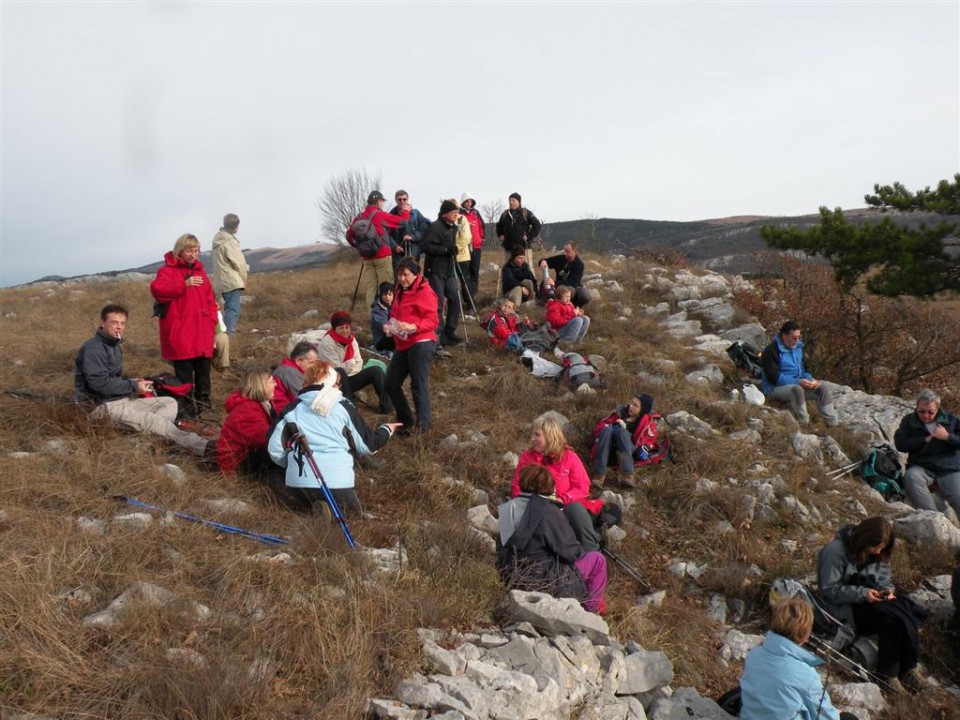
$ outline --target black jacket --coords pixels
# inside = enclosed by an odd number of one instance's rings
[[[509,252],[519,249],[525,250],[530,248],[534,239],[539,235],[542,225],[538,218],[528,209],[521,207],[516,210],[505,210],[496,224],[496,231],[498,236],[503,237],[502,244],[503,248]]]
[[[455,259],[457,251],[456,242],[456,225],[447,224],[443,219],[438,219],[432,222],[422,237],[420,243],[422,253],[426,256],[424,264],[424,276],[435,275],[445,277],[453,277]]]
[[[525,280],[531,280],[535,288],[537,284],[536,280],[529,266],[525,263],[518,267],[511,262],[507,262],[502,269],[502,291],[504,295],[514,288],[521,284]]]
[[[583,262],[577,254],[572,261],[567,261],[565,255],[560,254],[546,258],[547,267],[556,272],[556,284],[568,286],[576,288],[581,287],[585,268]]]
[[[960,471],[960,419],[946,412],[941,407],[935,419],[936,423],[945,427],[949,435],[948,440],[932,439],[927,442],[928,431],[915,411],[905,416],[895,434],[894,440],[897,450],[908,453],[907,466],[915,465],[935,473],[946,473]]]
[[[94,336],[83,344],[75,358],[74,377],[74,386],[78,400],[100,403],[129,396],[138,391],[136,381],[122,376],[122,361],[121,340],[110,337],[98,329]]]
[[[509,505],[528,500],[526,508],[512,535],[503,544],[498,540],[497,568],[505,585],[512,589],[545,592],[557,597],[585,598],[587,593],[582,578],[573,563],[584,553],[560,507],[538,494],[520,496],[500,507],[501,523]]]

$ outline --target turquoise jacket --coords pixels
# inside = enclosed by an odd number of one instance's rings
[[[819,675],[814,668],[824,663],[820,658],[782,635],[769,630],[761,644],[747,654],[741,679],[742,706],[739,718],[743,720],[839,720],[839,714],[825,690]]]

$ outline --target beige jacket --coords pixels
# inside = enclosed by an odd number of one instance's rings
[[[221,228],[213,240],[212,265],[211,278],[215,292],[220,295],[238,289],[244,289],[249,269],[238,240],[234,235]]]
[[[468,262],[471,258],[472,232],[468,222],[464,216],[458,216],[457,223],[456,243],[457,249],[456,262]]]
[[[342,367],[348,376],[357,375],[363,368],[364,362],[360,354],[359,346],[355,337],[352,338],[353,356],[348,362],[343,359],[346,353],[346,348],[338,343],[327,334],[318,342],[316,348],[319,359],[330,363],[336,367]]]

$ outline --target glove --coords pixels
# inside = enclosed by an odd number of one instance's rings
[[[284,426],[281,436],[281,441],[284,448],[289,450],[296,444],[301,436],[297,424],[293,422],[287,422]]]

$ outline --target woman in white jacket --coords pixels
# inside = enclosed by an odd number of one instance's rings
[[[334,366],[341,375],[341,389],[345,397],[355,404],[354,394],[363,388],[372,385],[378,397],[380,413],[393,413],[393,406],[385,390],[385,371],[374,364],[365,368],[358,343],[352,329],[352,317],[345,311],[336,311],[330,318],[330,329],[317,344],[316,348],[319,359],[327,362]]]
[[[285,482],[293,497],[316,508],[318,503],[327,503],[320,482],[296,445],[289,442],[290,435],[297,433],[307,442],[335,500],[345,515],[359,516],[361,508],[355,490],[354,459],[360,456],[372,455],[387,443],[399,424],[395,423],[381,424],[374,432],[368,428],[352,403],[344,397],[339,388],[340,377],[331,364],[321,361],[308,368],[304,375],[304,384],[295,403],[289,405],[271,433],[267,449],[273,461],[286,468]]]

